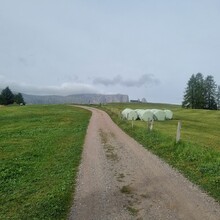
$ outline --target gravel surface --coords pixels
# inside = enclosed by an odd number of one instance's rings
[[[85,107],[93,112],[87,132],[82,159],[78,175],[77,185],[73,205],[69,217],[70,220],[125,220],[133,219],[140,220],[167,220],[176,220],[180,219],[189,220],[220,220],[220,205],[190,182],[179,173],[170,167],[156,156],[145,149],[138,143],[127,135],[116,125],[112,121],[106,113],[100,110],[88,107]]]

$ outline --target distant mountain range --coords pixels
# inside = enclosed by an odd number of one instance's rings
[[[66,103],[85,104],[97,104],[101,103],[124,102],[129,102],[129,98],[128,95],[117,94],[113,95],[93,94],[81,94],[64,96],[50,95],[45,96],[31,95],[21,93],[24,99],[24,101],[28,104],[62,104]]]

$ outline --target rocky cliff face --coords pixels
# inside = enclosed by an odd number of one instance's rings
[[[28,104],[62,104],[66,103],[85,104],[98,104],[103,103],[122,102],[129,102],[129,98],[128,95],[117,94],[115,95],[92,94],[81,94],[65,96],[53,96],[55,95],[47,96],[40,96],[32,95],[22,94],[25,102]]]

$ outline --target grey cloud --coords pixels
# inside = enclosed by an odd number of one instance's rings
[[[119,83],[124,81],[123,80],[121,76],[119,75],[113,78],[114,79],[109,79],[102,77],[98,77],[93,80],[93,83],[96,84],[101,84],[107,86],[115,85],[117,84],[121,84]]]
[[[26,66],[28,64],[27,60],[23,57],[19,57],[18,60],[18,61]]]
[[[120,85],[128,87],[140,87],[149,84],[158,84],[159,82],[159,80],[155,78],[154,77],[152,74],[145,74],[136,79],[123,79],[122,76],[118,75],[111,79],[102,77],[98,77],[93,80],[94,85],[95,84],[99,84],[107,86]]]

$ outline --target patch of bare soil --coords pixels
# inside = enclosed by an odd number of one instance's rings
[[[200,190],[185,178],[181,174],[174,170],[127,135],[116,125],[112,121],[108,115],[104,112],[93,108],[85,107],[93,112],[86,136],[83,155],[78,176],[77,185],[73,205],[69,217],[70,220],[111,220],[115,219],[126,220],[133,219],[140,220],[144,219],[155,220],[175,220],[179,219],[184,220],[220,220],[220,205]]]

